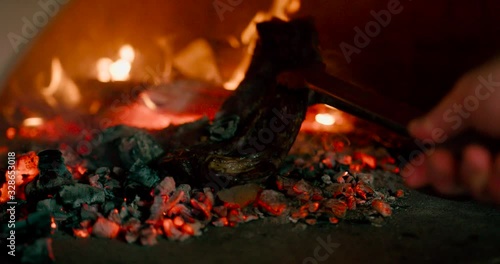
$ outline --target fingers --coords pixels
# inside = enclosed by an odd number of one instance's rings
[[[476,130],[496,137],[500,135],[500,123],[496,122],[491,122],[492,118],[497,118],[500,113],[499,111],[498,104],[500,97],[500,59],[486,64],[470,72],[462,77],[455,85],[449,94],[443,98],[439,104],[431,111],[423,117],[416,119],[409,123],[408,128],[410,134],[419,139],[431,139],[436,129],[442,130],[445,135],[450,137],[469,127],[473,126]]]
[[[463,189],[459,187],[456,177],[456,163],[453,156],[451,152],[444,149],[437,149],[433,154],[428,157],[427,165],[428,177],[431,184],[437,191],[443,194],[448,195],[457,195],[463,192]]]
[[[424,116],[411,122],[408,126],[409,133],[423,142],[431,142],[433,146],[443,143],[449,138],[468,128],[472,128],[480,133],[498,138],[500,134],[500,123],[496,122],[500,114],[500,93],[496,92],[500,89],[500,59],[480,67],[461,78],[452,90],[434,109]],[[403,174],[408,185],[416,188],[431,184],[437,191],[446,194],[456,194],[461,192],[461,186],[471,193],[477,199],[489,198],[500,204],[500,154],[493,158],[490,152],[485,148],[475,145],[466,147],[463,151],[461,164],[457,163],[450,152],[443,150],[428,151],[426,156],[421,157],[422,162],[418,165],[407,165]]]
[[[492,173],[492,166],[491,155],[489,151],[482,146],[474,145],[470,145],[465,148],[463,152],[463,160],[461,166],[460,176],[462,181],[472,195],[477,199],[485,200],[486,189],[490,176]]]
[[[500,154],[497,154],[496,159],[495,157],[494,164],[492,170],[493,170],[488,182],[488,193],[491,198],[495,203],[500,204]]]
[[[417,157],[411,162],[407,164],[401,173],[407,185],[412,188],[420,188],[429,185],[433,187],[436,191],[445,195],[455,195],[464,194],[466,190],[476,199],[485,201],[492,200],[496,203],[500,203],[500,154],[493,160],[489,151],[484,147],[477,145],[469,145],[463,151],[461,164],[458,163],[451,152],[445,149],[440,148],[429,154],[423,154]]]
[[[425,154],[421,154],[415,158],[409,163],[405,166],[401,172],[401,174],[407,185],[412,188],[420,188],[426,186],[429,182],[426,165],[425,166],[426,158]],[[414,162],[418,160],[423,160],[423,162]]]
[[[458,185],[458,181],[456,177],[457,172],[456,168],[457,164],[453,157],[452,153],[444,149],[437,149],[429,156],[423,154],[413,160],[415,161],[423,158],[423,162],[415,163],[417,162],[410,162],[401,172],[406,184],[410,187],[415,188],[420,188],[429,185],[433,186],[440,193],[447,195],[457,195],[463,193],[463,189]]]

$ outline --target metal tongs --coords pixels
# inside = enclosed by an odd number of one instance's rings
[[[385,96],[376,93],[371,90],[353,84],[340,79],[327,73],[325,64],[318,64],[301,71],[307,83],[311,89],[322,94],[327,95],[328,99],[327,103],[339,109],[348,113],[383,126],[403,136],[408,136],[407,125],[411,120],[422,115],[423,113],[407,104]]]
[[[321,94],[327,96],[322,97],[323,102],[331,105],[341,110],[366,120],[371,121],[403,136],[405,144],[411,149],[420,149],[422,145],[415,145],[415,142],[409,134],[407,130],[408,123],[413,119],[423,115],[425,113],[403,102],[378,94],[373,91],[345,81],[338,78],[327,73],[325,65],[319,64],[303,70],[302,73],[307,83],[311,89]],[[500,152],[500,141],[496,138],[494,138],[470,129],[442,144],[456,153],[460,153],[463,146],[470,143],[479,144],[487,147],[492,153],[496,153]]]

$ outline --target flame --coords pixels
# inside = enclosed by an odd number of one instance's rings
[[[131,67],[131,66],[130,62],[129,62],[124,59],[119,59],[110,65],[109,70],[111,77],[112,81],[125,81],[129,79],[129,74]]]
[[[23,122],[23,126],[28,127],[37,127],[43,124],[44,122],[43,118],[37,117],[32,117],[30,118],[26,118]]]
[[[130,79],[130,73],[133,62],[135,58],[135,52],[132,46],[127,43],[120,48],[119,53],[119,58],[115,61],[109,58],[105,57],[99,59],[96,64],[97,75],[97,79],[102,82],[119,81],[125,81]]]
[[[353,124],[353,117],[335,108],[325,104],[317,104],[309,107],[304,121],[301,128],[302,131],[317,132],[344,133],[348,133],[354,129]]]
[[[256,44],[257,36],[256,24],[270,19],[274,17],[287,21],[290,19],[289,15],[297,12],[300,8],[301,4],[301,0],[274,0],[272,6],[267,12],[261,11],[257,12],[246,28],[242,32],[240,38],[241,44],[246,45],[247,50],[246,54],[234,71],[232,77],[223,84],[223,87],[228,90],[235,90],[238,86],[240,82],[244,79],[245,73],[250,64],[253,50]],[[234,39],[228,39],[232,47],[238,47],[240,43],[236,43]]]
[[[330,114],[326,113],[320,113],[315,116],[315,121],[321,124],[329,126],[334,124],[336,120],[334,116]]]
[[[128,45],[124,45],[120,48],[119,53],[120,58],[131,63],[134,61],[135,57],[135,52],[132,46],[127,44]]]
[[[156,110],[157,108],[156,104],[155,104],[147,93],[142,93],[141,92],[140,97],[146,106],[147,107],[152,110]]]
[[[247,63],[241,63],[239,67],[236,69],[245,69],[243,70],[239,70],[235,71],[232,78],[222,85],[227,90],[236,90],[236,89],[244,78],[246,69],[248,67]]]
[[[216,55],[209,42],[202,38],[200,38],[193,41],[175,55],[173,60],[173,64],[177,70],[178,70],[184,75],[190,78],[221,84],[222,80],[217,65]]]
[[[68,77],[66,75],[58,58],[53,58],[51,68],[52,71],[51,76],[51,80],[49,86],[42,88],[41,92],[48,104],[54,107],[60,102],[62,102],[69,106],[74,106],[79,103],[81,99],[81,95],[79,90],[76,84]]]
[[[107,58],[102,58],[98,60],[96,64],[97,70],[97,79],[102,82],[109,82],[111,79],[111,75],[109,70],[110,66],[113,62],[111,59]]]
[[[20,155],[16,157],[16,161],[14,166],[15,170],[15,198],[20,199],[25,199],[24,193],[19,189],[20,186],[25,185],[33,180],[37,176],[39,172],[38,167],[38,162],[39,158],[34,151],[32,151],[25,154]],[[4,203],[10,199],[9,191],[12,191],[8,185],[8,181],[13,179],[9,177],[9,173],[10,172],[6,171],[4,176],[5,178],[5,182],[0,189],[0,203]]]

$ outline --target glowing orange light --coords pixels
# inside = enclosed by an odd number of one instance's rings
[[[111,75],[111,79],[114,81],[124,81],[129,79],[129,73],[131,69],[131,64],[127,61],[123,59],[119,59],[110,65],[109,70],[109,71]]]
[[[121,47],[119,51],[119,58],[115,61],[109,58],[105,57],[98,60],[96,64],[97,75],[97,79],[102,82],[117,81],[125,81],[130,79],[130,73],[133,62],[135,58],[135,51],[131,45],[126,44]]]
[[[132,46],[127,44],[121,47],[119,52],[120,58],[127,61],[131,63],[134,61],[135,57],[135,52]]]
[[[85,229],[73,229],[73,232],[76,237],[83,238],[87,238],[89,236],[89,232]]]
[[[325,104],[324,105],[325,107],[332,110],[338,110],[338,109],[332,106]]]
[[[297,12],[300,8],[301,4],[301,0],[274,0],[272,5],[268,11],[260,11],[256,13],[250,22],[240,35],[240,41],[233,39],[227,39],[232,47],[239,47],[240,43],[246,45],[247,51],[246,55],[242,59],[230,78],[222,86],[227,90],[235,90],[244,78],[244,74],[250,64],[253,50],[256,44],[257,36],[256,24],[268,20],[274,17],[287,21],[290,19],[289,15]]]
[[[79,90],[77,86],[65,72],[62,66],[61,62],[58,58],[54,57],[51,64],[51,77],[49,85],[46,87],[41,87],[41,93],[46,101],[49,105],[54,106],[61,104],[65,104],[68,106],[74,106],[78,104],[81,99],[81,95]]]
[[[362,161],[363,165],[367,166],[372,169],[375,169],[377,164],[376,159],[376,158],[370,155],[363,153],[358,152],[354,154],[354,158]]]
[[[1,186],[0,191],[0,203],[4,203],[8,201],[9,199],[8,189],[8,185],[9,184],[5,183]]]
[[[156,104],[155,104],[147,93],[142,93],[141,92],[140,97],[146,106],[147,107],[152,110],[156,110],[157,108]]]
[[[23,126],[30,127],[35,127],[39,126],[43,124],[43,119],[39,117],[30,117],[32,118],[28,118],[23,121]]]
[[[15,137],[16,133],[16,129],[12,127],[11,127],[7,129],[6,132],[6,137],[11,140],[12,139]]]
[[[315,121],[321,124],[326,125],[333,125],[335,122],[336,121],[334,116],[330,114],[328,114],[320,113],[315,116]]]
[[[56,229],[57,227],[57,225],[55,221],[54,217],[51,217],[51,227],[52,229]]]

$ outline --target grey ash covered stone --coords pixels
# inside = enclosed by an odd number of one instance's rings
[[[58,196],[62,204],[74,208],[80,207],[82,204],[86,204],[105,203],[105,192],[101,189],[85,184],[81,184],[77,183],[77,184],[65,186],[59,191]]]
[[[156,142],[152,136],[141,130],[138,130],[137,132],[130,136],[119,139],[118,147],[119,151],[120,158],[125,167],[131,168],[138,160],[143,164],[147,164],[156,159],[160,157],[164,152],[160,145]]]
[[[128,177],[128,179],[132,181],[140,184],[148,188],[151,188],[157,184],[160,180],[160,179],[157,172],[146,165],[139,160],[138,159],[130,169],[130,173]]]

